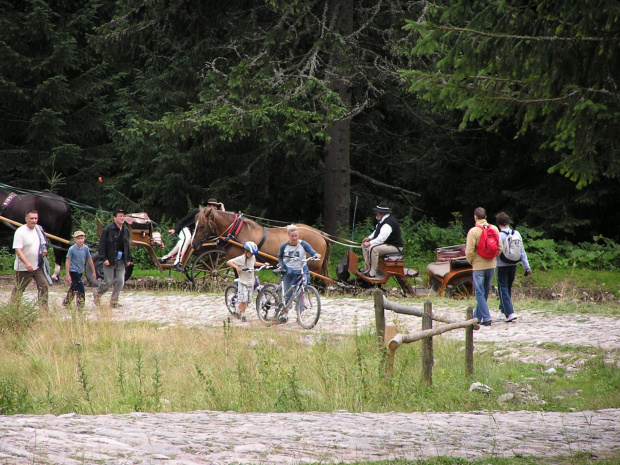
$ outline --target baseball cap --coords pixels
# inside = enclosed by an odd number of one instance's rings
[[[85,233],[83,231],[79,230],[77,231],[75,231],[72,236],[74,238],[81,236],[85,236]]]

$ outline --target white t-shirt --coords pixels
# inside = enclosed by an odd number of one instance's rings
[[[26,259],[30,263],[34,270],[38,269],[40,242],[39,234],[36,230],[36,225],[34,229],[30,229],[27,225],[23,225],[16,230],[13,243],[13,249],[21,249],[24,254]],[[16,257],[14,268],[15,271],[28,271],[26,266],[19,257]]]
[[[234,264],[238,265],[241,269],[248,268],[254,268],[256,260],[254,254],[251,258],[246,258],[245,253],[231,260]],[[251,272],[241,272],[239,277],[239,281],[247,286],[253,287],[255,279],[255,273]]]

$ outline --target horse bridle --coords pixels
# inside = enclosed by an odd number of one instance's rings
[[[14,198],[17,197],[17,194],[10,192],[0,207],[0,216],[4,214],[4,212],[8,207]]]

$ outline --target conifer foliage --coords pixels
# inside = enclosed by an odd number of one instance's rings
[[[418,20],[408,22],[407,27],[415,39],[414,54],[427,60],[429,67],[424,70],[410,70],[405,73],[412,91],[433,102],[437,107],[463,110],[462,128],[473,120],[493,129],[506,120],[517,124],[519,137],[529,131],[537,132],[545,137],[542,148],[550,148],[560,153],[560,160],[550,168],[551,172],[558,171],[577,183],[580,188],[604,177],[617,178],[620,174],[620,132],[616,130],[620,123],[620,4],[614,0],[577,0],[568,2],[555,0],[450,0],[426,3],[425,11]]]

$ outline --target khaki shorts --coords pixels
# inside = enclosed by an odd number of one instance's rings
[[[247,303],[251,302],[252,298],[253,290],[253,286],[248,286],[240,282],[238,282],[238,302],[247,302]]]

